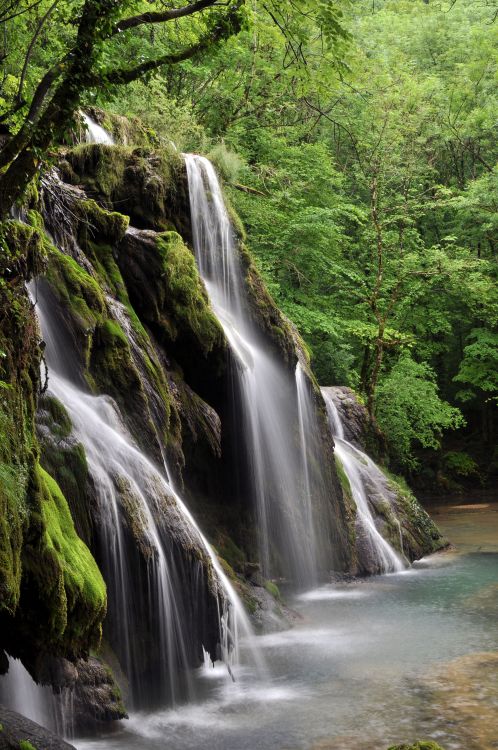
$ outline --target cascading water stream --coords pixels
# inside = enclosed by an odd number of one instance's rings
[[[237,662],[239,633],[250,638],[251,629],[241,603],[223,571],[213,551],[188,510],[168,480],[136,446],[121,418],[115,402],[107,396],[95,396],[84,392],[62,375],[66,353],[60,350],[57,324],[40,296],[37,307],[42,334],[46,343],[46,358],[49,374],[49,390],[66,408],[73,426],[72,436],[84,446],[90,475],[95,486],[101,521],[99,532],[104,576],[107,582],[110,606],[115,611],[123,670],[137,690],[146,692],[146,686],[141,684],[136,670],[141,654],[135,650],[135,642],[143,613],[137,610],[137,594],[132,585],[132,565],[125,541],[121,509],[123,491],[134,504],[137,523],[141,528],[141,544],[147,546],[149,580],[146,603],[150,611],[150,621],[156,623],[159,679],[170,700],[178,699],[181,694],[179,682],[182,676],[187,678],[187,697],[193,698],[193,688],[188,676],[191,665],[184,613],[178,603],[178,582],[168,542],[164,537],[159,520],[167,514],[169,523],[175,528],[181,529],[182,541],[189,546],[197,545],[201,547],[212,565],[218,595],[220,656],[232,675]]]
[[[212,307],[223,328],[233,354],[235,377],[240,397],[241,427],[253,498],[258,516],[258,531],[263,572],[265,576],[285,575],[302,585],[313,585],[317,576],[317,564],[309,483],[301,472],[303,455],[296,432],[296,426],[302,418],[297,401],[296,384],[262,338],[253,320],[233,231],[216,173],[211,163],[204,157],[188,154],[185,158],[188,177],[194,251],[200,274],[205,284]]]
[[[97,143],[109,145],[114,145],[114,141],[112,137],[104,128],[99,125],[88,115],[82,111],[80,111],[80,115],[86,125],[86,129],[84,139],[85,142],[91,144],[97,144]]]
[[[252,630],[242,604],[222,568],[215,554],[171,483],[166,461],[163,472],[138,448],[124,423],[116,403],[108,396],[95,396],[87,392],[65,332],[57,305],[53,305],[46,283],[31,283],[29,292],[36,305],[40,327],[46,344],[45,357],[49,386],[48,395],[57,398],[66,409],[72,424],[71,440],[83,446],[94,493],[98,519],[94,531],[100,564],[108,587],[108,619],[112,620],[113,645],[129,685],[128,707],[146,707],[195,698],[192,668],[198,666],[204,633],[213,649],[212,615],[206,620],[206,605],[217,610],[217,657],[224,662],[231,677],[235,680],[239,659],[239,638],[245,636],[253,664],[260,675],[265,673],[264,664],[252,641]],[[56,699],[48,688],[37,686],[21,664],[12,660],[12,672],[0,680],[0,692],[12,694],[11,708],[28,714],[33,708],[33,718],[49,728],[63,733],[71,722],[69,701]],[[148,637],[154,648],[153,672],[141,673],[140,664],[144,656],[141,633],[144,627],[149,629]],[[132,332],[125,309],[113,299],[107,298],[109,309],[127,332]],[[27,706],[21,705],[28,694],[34,693]],[[71,235],[69,245],[77,248]],[[136,348],[137,342],[130,340],[130,346]]]
[[[0,703],[10,709],[24,715],[29,719],[65,737],[71,736],[72,730],[71,691],[66,688],[56,697],[50,687],[36,684],[19,659],[8,658],[9,668],[8,673],[0,678]]]
[[[335,449],[349,481],[353,497],[357,507],[357,524],[365,537],[377,569],[379,573],[399,572],[407,566],[400,556],[382,536],[376,526],[368,499],[368,486],[375,487],[378,493],[382,496],[385,484],[385,477],[377,466],[367,455],[345,439],[343,426],[337,406],[327,388],[322,388],[322,393],[327,409],[331,429],[335,442]]]

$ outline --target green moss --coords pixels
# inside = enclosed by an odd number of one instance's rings
[[[28,256],[37,254],[39,235],[16,222],[6,222],[0,225],[2,243],[0,250],[0,266],[4,263],[3,271],[0,275],[0,614],[14,615],[19,604],[22,568],[21,554],[24,536],[27,527],[29,511],[27,500],[28,478],[35,448],[34,427],[35,396],[38,385],[40,355],[35,318],[25,288],[25,282],[34,271],[33,260]],[[27,243],[16,246],[14,242],[22,241]]]
[[[117,340],[124,348],[129,348],[128,340],[121,326],[115,320],[107,319],[101,328],[101,333],[104,343],[108,343],[111,345],[115,345]]]
[[[219,534],[216,539],[216,547],[220,556],[235,570],[242,571],[246,562],[246,556],[242,551],[228,535],[224,534]]]
[[[66,180],[84,186],[88,194],[93,196],[109,209],[116,207],[131,217],[134,226],[147,227],[162,231],[174,228],[173,220],[178,213],[175,199],[180,181],[179,176],[184,167],[183,158],[173,149],[166,146],[157,151],[149,148],[141,147],[133,149],[123,146],[108,146],[100,144],[88,144],[66,151],[60,166]]]
[[[259,328],[266,332],[269,338],[287,361],[295,363],[297,358],[296,339],[297,332],[293,331],[291,325],[278,308],[270,295],[256,266],[249,250],[242,240],[239,244],[239,253],[245,277],[245,284],[249,299],[252,315]]]
[[[128,158],[131,154],[131,149],[123,146],[110,146],[103,144],[84,144],[75,147],[66,154],[66,158],[77,178],[82,178],[85,188],[91,193],[100,195],[112,203],[112,196],[124,180],[124,174]],[[64,176],[69,178],[73,175],[66,172]]]
[[[11,461],[0,461],[0,608],[14,613],[19,602],[22,567],[21,562],[21,553],[23,534],[26,524],[27,515],[26,498],[27,476],[28,471],[26,463],[12,455]],[[0,417],[0,441],[5,439],[4,427],[6,423],[4,413]]]
[[[389,533],[390,539],[398,548],[400,530],[403,538],[404,550],[412,559],[434,552],[447,546],[447,542],[442,536],[439,530],[428,514],[422,507],[408,486],[405,479],[389,472],[386,467],[382,467],[382,471],[387,477],[390,489],[396,494],[395,502],[396,506],[392,515],[394,519],[399,518],[400,527],[397,520],[389,524]]]
[[[33,478],[34,498],[37,508],[32,514],[31,544],[25,551],[24,564],[31,583],[37,591],[38,600],[37,611],[40,622],[39,636],[46,650],[56,653],[63,649],[65,653],[75,656],[87,653],[90,647],[98,645],[101,635],[101,628],[106,609],[106,587],[97,565],[86,545],[77,535],[67,502],[57,482],[38,464]]]
[[[26,740],[20,740],[19,743],[19,749],[22,750],[37,750],[36,748],[30,741]]]
[[[251,587],[238,576],[233,569],[224,558],[218,555],[218,558],[224,572],[231,582],[249,614],[254,614],[258,606],[258,602],[251,592]]]
[[[182,238],[175,232],[166,232],[157,236],[156,243],[160,264],[159,265],[163,281],[158,290],[159,296],[157,308],[157,315],[172,339],[176,339],[180,330],[186,330],[192,333],[205,353],[210,352],[214,346],[221,343],[223,335],[218,322],[210,308],[205,291],[200,281],[194,257],[184,244]]]
[[[90,369],[93,379],[102,391],[109,393],[113,395],[126,397],[128,389],[136,387],[140,390],[141,384],[140,376],[132,360],[130,347],[125,333],[119,324],[115,320],[106,319],[103,323],[97,326],[94,332],[90,363]]]
[[[0,223],[0,276],[7,281],[19,277],[27,281],[43,269],[45,261],[45,251],[43,237],[38,228],[33,227],[15,220],[9,220]]]
[[[79,229],[79,237],[81,244],[85,243],[86,239],[98,236],[100,240],[107,241],[112,244],[118,243],[124,235],[129,225],[129,217],[117,212],[112,211],[108,211],[102,208],[93,200],[86,200],[78,203],[78,207],[81,217],[81,221]]]
[[[72,428],[70,418],[62,404],[55,398],[45,395],[40,401],[38,412],[38,425],[49,429],[40,431],[41,462],[50,475],[56,480],[68,502],[78,535],[88,542],[91,538],[90,503],[88,496],[88,468],[83,445],[69,438]]]
[[[81,330],[92,329],[102,318],[106,309],[104,296],[96,279],[85,270],[72,258],[52,246],[50,253],[49,264],[47,271],[47,278],[56,292],[61,304],[75,316]]]
[[[334,452],[335,465],[340,484],[343,492],[344,503],[346,507],[346,511],[348,535],[348,545],[353,555],[356,554],[356,521],[357,507],[353,497],[351,486],[339,456]]]
[[[339,456],[335,453],[334,455],[335,459],[335,463],[337,472],[341,486],[350,504],[354,503],[353,498],[351,486]]]
[[[53,433],[57,438],[61,439],[69,436],[72,426],[70,418],[67,411],[61,402],[53,396],[46,396],[43,400],[43,407],[49,414],[51,421],[51,429]]]

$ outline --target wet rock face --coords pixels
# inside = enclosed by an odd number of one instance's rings
[[[325,389],[337,409],[344,433],[344,440],[364,453],[365,468],[362,472],[363,485],[376,528],[384,539],[392,546],[397,553],[411,562],[448,545],[436,526],[401,478],[393,477],[382,464],[367,463],[372,455],[378,460],[379,453],[382,453],[378,432],[372,424],[367,411],[350,388],[337,386]],[[362,574],[380,573],[368,532],[357,522],[355,543],[358,554],[358,572]],[[347,481],[344,491],[347,496],[349,490]]]
[[[22,741],[31,745],[24,744],[25,750],[31,750],[31,747],[37,750],[75,750],[74,746],[69,744],[56,735],[36,723],[17,713],[0,705],[0,723],[2,727],[2,731],[0,731],[0,750],[19,750]]]
[[[95,732],[96,727],[102,724],[127,717],[121,697],[121,693],[113,677],[111,670],[96,658],[90,657],[87,662],[80,660],[77,664],[77,677],[74,687],[74,715],[76,723],[74,728],[77,733]]]
[[[59,694],[65,691],[71,692],[73,706],[71,719],[73,731],[77,733],[95,732],[100,724],[128,717],[122,701],[121,692],[110,668],[99,659],[92,656],[86,660],[80,659],[73,663],[63,658],[44,657],[37,665],[37,678],[41,684],[51,685],[54,693]]]
[[[362,450],[365,450],[369,441],[368,436],[370,420],[366,408],[361,404],[353,390],[345,386],[335,386],[327,389],[339,413],[344,429],[344,436],[346,440]]]

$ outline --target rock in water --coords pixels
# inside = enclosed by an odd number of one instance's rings
[[[75,750],[74,746],[69,744],[53,733],[18,713],[0,705],[0,750],[19,750],[19,747],[28,750]]]

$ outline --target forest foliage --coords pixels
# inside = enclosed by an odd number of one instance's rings
[[[323,384],[347,384],[359,392],[384,433],[395,464],[432,482],[438,473],[451,481],[489,479],[498,463],[494,449],[498,378],[496,256],[498,244],[498,29],[495,6],[479,0],[436,2],[432,0],[288,0],[242,4],[195,3],[185,17],[125,26],[115,34],[120,18],[165,12],[171,8],[160,3],[61,0],[17,3],[2,0],[0,16],[3,32],[2,126],[10,141],[26,124],[29,103],[47,71],[73,47],[87,7],[106,6],[92,52],[92,75],[72,81],[78,106],[98,106],[128,116],[138,116],[159,136],[181,149],[208,153],[224,179],[228,196],[245,223],[251,248],[275,301],[299,328],[311,350],[318,379]],[[141,74],[121,80],[114,72],[140,68]],[[9,8],[26,11],[17,17]],[[195,49],[181,60],[181,51]]]

